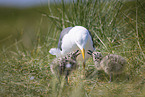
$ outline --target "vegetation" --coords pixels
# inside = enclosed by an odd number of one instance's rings
[[[2,28],[0,32],[5,32],[4,34],[0,33],[1,34],[0,71],[0,95],[5,97],[6,96],[24,96],[61,97],[95,97],[99,96],[104,97],[116,96],[123,97],[129,97],[127,96],[135,97],[139,96],[144,97],[145,95],[145,43],[145,31],[144,33],[145,10],[143,6],[145,4],[144,0],[139,0],[127,2],[123,2],[116,0],[82,0],[77,0],[77,2],[65,3],[65,0],[62,0],[61,4],[53,4],[47,7],[32,9],[25,9],[17,10],[18,14],[12,18],[4,16],[6,20],[3,20],[3,16],[0,17],[2,21],[0,24],[3,28],[3,23],[10,24],[10,30]],[[49,49],[57,46],[58,39],[60,33],[63,28],[76,25],[81,25],[85,27],[90,30],[93,35],[94,44],[96,48],[96,51],[99,51],[103,53],[103,55],[107,55],[108,53],[122,55],[127,61],[127,65],[123,74],[113,77],[113,82],[108,83],[109,79],[108,75],[101,71],[97,72],[93,64],[92,57],[87,61],[86,72],[86,78],[82,78],[82,66],[77,70],[73,72],[70,76],[70,82],[68,86],[65,82],[63,76],[60,82],[57,77],[51,73],[50,69],[50,65],[52,61],[55,56],[49,55]],[[27,18],[24,17],[25,12],[20,14],[21,10],[29,10],[30,17],[26,16]],[[38,15],[34,14],[34,10],[40,11]],[[23,22],[29,27],[24,28]],[[13,27],[17,27],[19,29],[14,31]],[[13,33],[9,34],[11,30]],[[28,23],[24,22],[28,20]],[[26,31],[22,29],[27,29]]]

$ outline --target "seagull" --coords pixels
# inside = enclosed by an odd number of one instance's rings
[[[73,52],[77,50],[80,50],[78,51],[82,53],[77,57],[77,60],[81,61],[82,63],[83,61],[83,69],[85,69],[85,63],[88,58],[92,56],[87,53],[84,52],[87,52],[89,50],[94,51],[95,47],[94,49],[92,37],[90,32],[84,27],[80,26],[76,26],[74,27],[70,27],[63,29],[61,33],[59,38],[58,47],[56,48],[51,48],[49,51],[49,53],[56,56],[57,57],[63,57],[67,54],[71,52]]]

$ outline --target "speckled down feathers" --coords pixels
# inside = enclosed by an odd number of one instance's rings
[[[110,54],[106,56],[101,60],[100,65],[104,71],[108,74],[112,73],[113,74],[118,74],[122,73],[127,62],[126,61],[122,56],[113,54]]]
[[[104,57],[102,56],[101,52],[94,52],[88,51],[89,54],[92,54],[93,59],[95,66],[98,70],[103,70],[108,74],[118,74],[122,73],[127,62],[126,61],[122,56],[113,54],[109,54]]]
[[[108,82],[111,82],[112,76],[112,74],[118,74],[122,73],[127,62],[126,61],[122,56],[113,54],[109,54],[106,56],[104,58],[100,52],[96,52],[88,51],[88,54],[92,55],[95,66],[98,70],[104,70],[105,72],[106,73],[110,75],[110,81]]]
[[[76,69],[77,65],[77,61],[76,60],[77,56],[81,53],[78,53],[78,49],[76,52],[69,53],[64,57],[59,58],[55,58],[50,66],[51,70],[52,73],[58,75],[63,75],[68,76],[71,71]]]

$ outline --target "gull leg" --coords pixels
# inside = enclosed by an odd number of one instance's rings
[[[85,62],[83,62],[83,73],[85,79]]]
[[[83,69],[85,72],[85,62],[83,62]]]

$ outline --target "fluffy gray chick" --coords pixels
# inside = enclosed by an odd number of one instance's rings
[[[55,58],[52,63],[50,67],[51,68],[51,72],[54,74],[61,76],[61,75],[65,75],[66,82],[68,83],[69,79],[68,77],[72,70],[75,70],[77,66],[77,61],[76,60],[77,56],[81,53],[77,52],[79,51],[78,49],[76,52],[72,52],[67,54],[65,57],[59,58]]]
[[[95,66],[98,70],[104,70],[106,74],[107,73],[110,77],[110,81],[111,83],[112,75],[115,74],[121,74],[122,73],[127,62],[126,61],[122,56],[113,54],[109,54],[104,57],[102,55],[100,52],[94,52],[88,51],[90,55],[91,53],[92,55]]]

